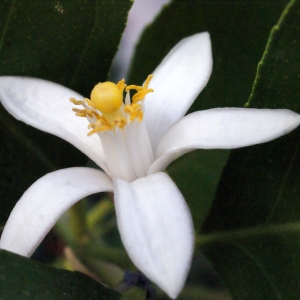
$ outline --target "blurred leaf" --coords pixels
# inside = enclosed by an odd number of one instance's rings
[[[0,288],[2,300],[23,300],[28,299],[32,300],[37,299],[49,300],[70,299],[76,299],[80,300],[93,299],[113,300],[120,299],[120,294],[103,286],[82,273],[56,269],[36,262],[30,259],[19,256],[0,249],[0,258],[1,262],[0,269]]]
[[[299,128],[292,133],[277,140],[265,144],[232,151],[226,167],[223,173],[212,210],[203,227],[203,232],[212,234],[201,237],[200,242],[206,254],[221,273],[224,279],[237,299],[298,299],[300,295],[298,286],[300,279],[299,265],[300,219],[300,176],[299,163],[300,159],[299,144]],[[276,108],[288,108],[300,112],[299,104],[300,88],[299,82],[300,74],[299,49],[300,41],[300,0],[293,0],[287,7],[278,23],[273,29],[266,49],[259,67],[252,94],[248,105],[259,108],[267,107]],[[211,233],[221,230],[221,233]]]
[[[198,32],[207,31],[211,34],[214,63],[213,73],[207,86],[194,103],[189,111],[193,111],[217,107],[233,106],[242,107],[248,99],[254,80],[257,66],[262,54],[271,28],[275,24],[288,1],[284,0],[264,1],[255,1],[241,0],[237,1],[223,0],[213,0],[209,1],[199,0],[190,1],[174,0],[170,5],[166,7],[153,24],[146,29],[137,47],[136,54],[132,64],[129,83],[141,83],[155,68],[174,45],[183,38]],[[211,205],[219,178],[228,156],[228,151],[224,150],[209,151],[201,150],[185,156],[172,164],[167,170],[174,179],[187,200],[192,212],[196,229],[199,229]]]
[[[19,75],[43,78],[60,83],[88,96],[95,83],[105,80],[125,25],[128,10],[132,4],[131,0],[121,1],[96,0],[86,1],[75,0],[45,1],[35,0],[29,1],[17,0],[2,0],[0,6],[0,16],[2,21],[0,25],[0,75]],[[15,120],[0,106],[0,138],[2,142],[0,150],[0,168],[1,172],[0,187],[0,224],[4,223],[15,202],[19,199],[23,192],[37,179],[48,172],[60,168],[85,164],[87,158],[81,153],[65,142],[57,138],[41,132]]]

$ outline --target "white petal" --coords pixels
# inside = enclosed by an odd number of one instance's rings
[[[12,114],[15,118],[24,122],[36,128],[55,135],[67,141],[76,147],[85,154],[102,168],[105,169],[102,146],[97,135],[87,136],[88,130],[88,121],[84,118],[76,117],[72,109],[75,106],[68,100],[73,97],[80,101],[83,97],[75,92],[58,84],[40,79],[21,77],[5,76],[0,78],[0,101],[10,114]]]
[[[204,32],[186,38],[181,41],[173,48],[156,69],[153,74],[154,76],[150,83],[149,87],[154,89],[154,93],[148,94],[145,99],[145,118],[152,145],[154,146],[160,137],[168,127],[184,116],[191,105],[205,86],[210,76],[212,68],[212,56],[210,38],[208,33]]]
[[[123,130],[118,128],[114,131],[109,130],[98,133],[101,139],[108,168],[110,174],[112,178],[121,178],[127,181],[132,181],[136,179],[136,176],[132,165],[129,159],[128,151],[123,137]]]
[[[231,108],[218,108],[196,112],[188,115],[168,129],[160,140],[155,153],[157,159],[149,169],[148,174],[165,169],[168,164],[182,155],[195,149],[231,149],[253,145],[270,141],[288,133],[299,125],[300,121],[300,115],[289,110],[281,109],[274,110],[268,109]]]
[[[70,207],[78,201],[87,196],[94,193],[113,190],[113,185],[111,180],[104,172],[91,168],[71,168],[59,170],[48,174],[38,180],[25,192],[12,211],[8,220],[4,228],[0,242],[0,248],[25,256],[30,256],[61,215]]]
[[[130,162],[135,171],[136,178],[134,179],[146,176],[148,170],[151,164],[154,160],[154,157],[151,145],[144,121],[140,122],[135,120],[130,124],[125,126],[124,131],[125,140],[128,151]]]
[[[187,274],[189,270],[193,250],[194,238],[192,221],[190,212],[182,195],[175,184],[167,174],[163,173],[156,173],[129,183],[119,179],[114,180],[115,188],[115,204],[118,226],[123,243],[130,257],[139,270],[160,287],[173,299],[179,294],[185,282]]]

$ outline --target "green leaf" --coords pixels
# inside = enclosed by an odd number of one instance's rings
[[[296,111],[300,114],[299,102],[300,84],[299,86],[300,74],[300,43],[299,34],[300,30],[298,1],[291,1],[290,4],[284,12],[277,25],[273,27],[266,50],[262,59],[258,66],[257,76],[254,85],[253,90],[247,105],[252,107],[263,108],[287,108]]]
[[[300,175],[298,164],[300,160],[299,143],[299,128],[293,132],[283,137],[269,143],[232,151],[218,188],[215,201],[210,214],[203,227],[203,232],[209,235],[201,237],[199,242],[206,254],[210,258],[237,299],[296,299],[300,298],[300,293],[297,287],[300,279],[299,262],[300,222],[300,193],[299,189]],[[276,26],[272,30],[263,58],[259,65],[256,79],[248,105],[259,108],[288,108],[300,112],[299,105],[300,86],[299,81],[300,68],[299,57],[300,33],[300,1],[296,0],[289,3]]]
[[[297,224],[287,224],[275,226],[267,226],[263,228],[254,228],[247,230],[236,231],[231,233],[221,233],[203,238],[201,242],[202,248],[213,263],[215,268],[221,273],[234,299],[245,300],[263,300],[267,299],[278,300],[292,300],[299,299],[299,286],[300,274],[299,270],[300,256],[299,245],[300,241],[299,228],[299,223]]]
[[[157,18],[153,24],[146,29],[137,47],[129,78],[129,83],[141,83],[155,68],[174,45],[183,38],[198,32],[207,31],[211,34],[214,64],[212,75],[207,86],[191,107],[190,112],[209,108],[230,106],[243,107],[250,94],[258,63],[264,50],[265,44],[272,26],[276,23],[284,7],[288,1],[250,1],[246,0],[234,1],[215,0],[207,1],[200,0],[190,1],[174,0]],[[186,199],[191,209],[196,229],[199,229],[210,208],[220,176],[228,156],[228,150],[217,150],[211,151],[199,150],[180,159],[173,163],[168,169],[169,174],[176,182]]]
[[[1,4],[0,16],[2,21],[0,27],[1,38],[0,51],[0,75],[22,75],[42,78],[60,83],[88,96],[94,84],[100,81],[105,81],[109,69],[124,29],[128,11],[133,2],[129,0],[121,1],[95,0],[87,1],[76,0],[70,1],[66,0],[58,1],[48,0],[44,1],[34,0],[29,2],[22,0],[3,0]]]
[[[169,174],[176,183],[183,194],[188,203],[192,213],[196,230],[198,229],[209,211],[216,187],[218,183],[220,174],[226,163],[227,155],[227,151],[216,150],[212,151],[198,150],[191,153],[180,158],[169,166],[167,170]]]
[[[19,256],[0,249],[0,258],[1,262],[0,269],[0,288],[2,300],[24,300],[28,299],[32,300],[36,299],[51,300],[67,299],[98,300],[102,299],[109,300],[113,300],[120,299],[120,294],[103,286],[82,273],[56,269],[36,262],[30,259]]]
[[[132,4],[131,0],[121,1],[95,0],[87,1],[76,0],[46,1],[34,0],[30,1],[18,0],[3,0],[0,4],[0,16],[2,21],[0,25],[0,75],[16,75],[38,77],[57,82],[88,96],[93,85],[100,81],[105,81],[125,25],[128,10]],[[0,149],[0,168],[1,172],[0,185],[0,225],[5,222],[14,204],[31,184],[41,176],[56,169],[86,164],[87,159],[83,154],[62,140],[31,128],[13,118],[0,105],[0,138],[2,142]]]

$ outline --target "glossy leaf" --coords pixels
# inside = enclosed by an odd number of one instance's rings
[[[299,250],[300,193],[299,186],[300,180],[299,163],[300,159],[299,146],[299,128],[290,134],[267,144],[239,150],[232,151],[227,165],[223,173],[211,213],[203,227],[203,232],[211,234],[200,238],[200,244],[221,274],[234,295],[236,299],[296,299],[300,298],[300,293],[297,287],[300,279],[299,264]],[[265,52],[259,66],[251,97],[248,105],[252,107],[289,108],[299,113],[300,75],[299,51],[300,39],[300,0],[294,0],[289,3],[278,23],[272,30]]]
[[[13,75],[37,77],[57,82],[88,96],[93,85],[100,81],[105,80],[125,25],[127,14],[132,2],[128,0],[124,1],[114,1],[102,0],[82,1],[78,0],[72,1],[63,0],[59,1],[44,1],[34,0],[29,3],[25,1],[3,0],[1,4],[0,16],[2,21],[0,27],[1,38],[0,59],[0,75]]]
[[[204,244],[202,248],[213,263],[214,266],[221,274],[234,299],[245,300],[254,300],[276,299],[293,300],[299,298],[299,292],[298,285],[300,278],[298,267],[300,260],[299,244],[300,240],[298,224],[288,225],[255,229],[227,235],[223,233],[213,237],[212,241],[207,240],[203,240]]]
[[[113,300],[120,299],[120,294],[103,286],[86,275],[79,272],[73,272],[64,270],[60,270],[38,263],[30,259],[19,256],[0,249],[0,258],[1,262],[0,269],[0,288],[2,300],[18,299],[23,300],[42,299],[47,300],[58,299],[74,299],[83,300],[87,299],[104,300]]]
[[[130,0],[122,1],[94,0],[90,1],[49,1],[43,1],[3,0],[0,5],[1,22],[0,27],[0,75],[13,75],[39,77],[63,84],[87,96],[96,82],[105,80],[125,25],[128,10],[132,4]],[[4,224],[14,204],[28,187],[37,179],[48,172],[61,168],[73,166],[84,165],[87,159],[83,154],[62,140],[36,130],[17,121],[6,112],[0,104],[0,137],[1,141],[0,154],[0,168],[1,172],[0,185],[0,224]]]
[[[182,38],[197,32],[208,31],[211,35],[213,54],[213,71],[207,86],[191,107],[190,112],[209,108],[230,106],[243,107],[249,96],[255,76],[257,66],[262,54],[271,28],[278,20],[287,0],[265,1],[250,1],[246,0],[238,1],[221,0],[205,1],[201,0],[189,1],[174,0],[171,4],[167,6],[156,20],[154,24],[146,29],[138,46],[129,77],[129,83],[141,83],[155,68],[170,49]],[[222,150],[207,151],[200,150],[186,155],[173,163],[168,169],[169,174],[175,181],[184,195],[191,209],[196,229],[199,229],[211,205],[220,175],[228,157],[228,151]]]

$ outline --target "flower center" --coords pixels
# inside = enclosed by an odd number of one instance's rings
[[[76,116],[85,117],[90,121],[88,128],[92,130],[88,134],[88,135],[107,130],[114,130],[116,127],[123,128],[129,123],[136,119],[140,122],[143,118],[143,110],[142,112],[141,102],[149,92],[153,92],[153,89],[148,88],[149,83],[153,76],[154,75],[149,75],[146,80],[143,86],[132,85],[126,86],[124,78],[116,84],[111,82],[98,83],[94,88],[91,93],[90,99],[86,98],[82,100],[76,100],[72,98],[69,100],[76,105],[82,105],[84,109],[73,108],[73,110],[76,114]],[[130,90],[135,90],[136,92],[130,101]],[[123,95],[124,90],[126,91],[125,106],[123,102]]]

